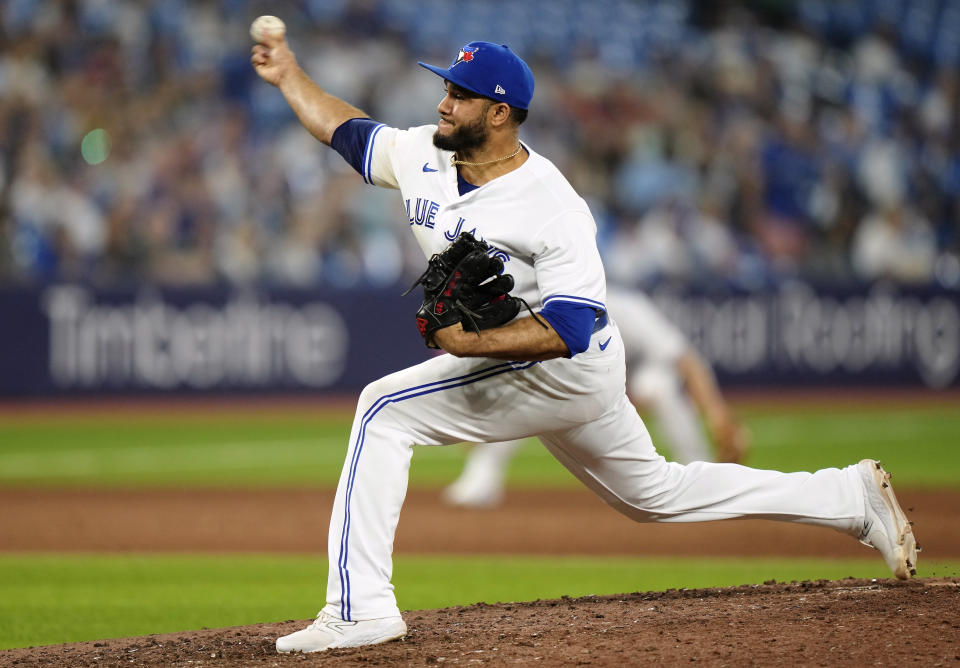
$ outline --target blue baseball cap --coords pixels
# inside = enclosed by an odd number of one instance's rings
[[[419,65],[463,88],[482,96],[522,109],[528,109],[534,90],[534,77],[528,65],[506,46],[482,41],[474,41],[462,47],[456,58],[447,70],[418,61]]]

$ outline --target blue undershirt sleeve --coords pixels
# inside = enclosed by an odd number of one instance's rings
[[[355,118],[346,121],[337,127],[331,138],[330,146],[335,150],[359,173],[363,176],[363,161],[369,137],[372,131],[381,124],[368,118]]]
[[[594,307],[568,302],[552,300],[539,313],[555,330],[567,346],[571,357],[588,349],[598,311]]]

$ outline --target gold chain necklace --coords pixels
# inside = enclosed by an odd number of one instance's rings
[[[483,162],[473,162],[456,159],[456,154],[451,155],[451,166],[463,165],[466,166],[482,166],[491,164],[511,159],[518,155],[523,148],[522,144],[518,144],[517,150],[513,153],[507,156],[492,160]]]

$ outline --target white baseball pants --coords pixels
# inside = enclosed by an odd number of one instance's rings
[[[361,394],[335,499],[329,531],[329,569],[326,612],[349,621],[399,615],[391,581],[393,539],[406,491],[413,444],[440,445],[462,442],[495,442],[537,435],[550,452],[579,479],[614,508],[637,521],[688,522],[747,517],[811,523],[856,535],[864,519],[863,486],[854,468],[788,473],[752,469],[738,465],[695,462],[686,466],[667,461],[657,453],[642,421],[625,395],[624,347],[613,323],[594,335],[590,349],[572,359],[551,360],[543,363],[501,361],[443,355],[372,382]],[[596,343],[612,336],[602,352]]]

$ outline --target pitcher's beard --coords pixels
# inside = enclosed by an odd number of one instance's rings
[[[439,129],[433,134],[433,145],[439,149],[457,152],[460,156],[484,145],[488,137],[487,129],[482,118],[478,118],[475,122],[468,125],[462,125],[451,134],[446,136],[439,135]]]

